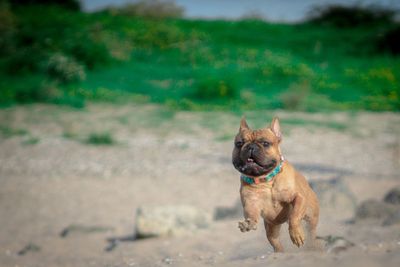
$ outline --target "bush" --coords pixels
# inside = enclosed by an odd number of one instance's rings
[[[316,23],[325,25],[329,25],[337,27],[351,27],[366,26],[382,24],[387,24],[392,23],[396,14],[395,11],[375,6],[364,7],[360,6],[349,6],[332,5],[324,7],[316,7],[310,12],[308,20],[313,23]]]
[[[399,55],[400,53],[400,25],[395,28],[385,33],[378,41],[377,45],[379,50],[388,52],[394,55]]]
[[[43,87],[42,81],[44,77],[40,75],[31,75],[23,77],[25,79],[13,81],[5,86],[4,91],[8,91],[10,93],[6,99],[2,99],[2,103],[4,101],[8,102],[21,103],[46,102],[48,98],[47,89],[44,85]]]
[[[237,73],[221,73],[217,73],[212,75],[203,75],[197,79],[197,81],[194,86],[195,90],[192,96],[192,98],[200,99],[204,100],[223,99],[229,99],[234,98],[239,94],[239,90],[237,77]]]
[[[62,54],[58,53],[51,56],[48,61],[47,66],[47,74],[52,78],[62,83],[66,83],[79,81],[83,81],[86,76],[85,72],[84,67],[71,58],[69,58]]]
[[[111,11],[118,14],[129,16],[135,16],[153,18],[175,18],[182,17],[184,13],[184,9],[176,4],[172,1],[150,0],[142,0],[135,3],[126,4],[126,5],[120,8],[112,8]]]
[[[2,54],[7,55],[12,49],[14,36],[16,29],[16,20],[15,16],[11,11],[8,4],[3,2],[0,2],[0,55]]]
[[[56,5],[66,9],[78,11],[81,9],[80,2],[79,0],[56,0],[58,1],[50,0],[9,0],[9,2],[13,5],[33,5]]]
[[[85,106],[85,102],[82,96],[71,94],[67,88],[61,87],[57,82],[46,80],[46,77],[42,75],[32,75],[23,77],[25,78],[21,80],[8,80],[8,82],[1,84],[2,88],[0,91],[0,106],[6,106],[12,104],[18,103],[22,104],[39,102],[42,103],[50,103],[70,106],[77,108],[81,108]]]
[[[46,57],[45,51],[41,50],[36,47],[21,47],[15,51],[4,58],[5,64],[5,72],[8,74],[13,75],[26,74],[38,72],[41,70],[41,66]]]
[[[290,86],[288,90],[280,95],[280,99],[282,104],[283,109],[296,110],[303,108],[303,104],[305,99],[309,94],[311,90],[309,85],[306,81],[302,83],[295,83]]]
[[[147,23],[145,28],[142,30],[145,30],[133,38],[137,45],[147,48],[150,47],[155,47],[163,49],[169,48],[173,44],[179,44],[183,42],[185,37],[183,32],[177,27],[173,25],[157,22],[159,21],[153,21]]]
[[[278,80],[287,82],[288,84],[292,82],[296,82],[304,80],[310,80],[316,75],[310,64],[306,64],[309,62],[295,56],[291,53],[284,53],[275,51],[265,50],[263,57],[256,63],[258,63],[254,69],[254,75],[257,80],[266,83],[273,82]]]
[[[93,40],[89,39],[90,40],[84,40],[78,41],[73,44],[71,48],[67,49],[70,54],[75,58],[80,59],[78,60],[86,65],[88,69],[93,69],[97,66],[105,65],[111,62],[112,58],[108,49],[104,43],[97,43]]]
[[[241,16],[240,19],[246,21],[262,21],[266,20],[266,19],[263,13],[257,10],[250,10]]]

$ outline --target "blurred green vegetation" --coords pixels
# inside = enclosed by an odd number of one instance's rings
[[[353,110],[400,111],[400,59],[385,41],[398,31],[399,25],[379,18],[379,23],[371,23],[342,27],[328,23],[318,23],[314,20],[303,24],[290,25],[269,23],[259,20],[226,21],[222,20],[193,20],[178,18],[137,16],[112,9],[90,14],[58,6],[13,5],[0,1],[0,104],[4,106],[20,103],[44,102],[83,107],[87,101],[130,102],[146,102],[159,103],[173,109],[201,110],[286,109],[310,111],[333,110]]]
[[[95,145],[112,145],[116,143],[111,134],[109,133],[91,133],[87,138],[85,141],[85,143]]]
[[[28,131],[24,129],[17,129],[11,128],[7,126],[3,125],[0,125],[0,135],[5,138],[7,138],[15,136],[20,136],[27,135],[28,133]]]

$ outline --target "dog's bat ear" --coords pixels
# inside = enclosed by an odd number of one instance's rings
[[[273,118],[273,119],[270,127],[272,131],[278,139],[280,142],[282,139],[282,132],[281,134],[279,119],[277,117]]]
[[[248,125],[244,116],[243,116],[240,122],[240,127],[239,131],[245,130],[249,130],[250,129]]]

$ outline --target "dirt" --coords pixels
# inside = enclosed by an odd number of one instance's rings
[[[0,110],[0,266],[234,266],[338,266],[398,266],[400,259],[400,225],[384,226],[369,221],[352,224],[340,214],[322,213],[318,236],[332,235],[344,237],[355,245],[332,252],[294,247],[290,242],[286,227],[282,227],[282,237],[286,252],[282,254],[273,254],[260,223],[257,231],[244,234],[237,229],[237,219],[217,221],[208,229],[199,231],[187,236],[133,240],[136,208],[140,205],[170,205],[179,204],[192,205],[212,214],[216,206],[231,206],[238,200],[239,176],[230,163],[233,136],[238,128],[240,114],[224,112],[175,112],[153,105],[118,105],[96,104],[81,110],[49,105],[27,105]],[[400,185],[400,115],[395,113],[315,113],[311,114],[279,111],[261,111],[247,114],[250,126],[274,115],[281,117],[284,135],[282,150],[287,159],[300,169],[308,179],[327,179],[341,177],[355,194],[358,202],[371,198],[381,200],[389,189]],[[87,144],[88,137],[94,133],[106,133],[116,141],[112,145]],[[102,229],[102,231],[76,231],[63,237],[62,232],[69,227],[78,225],[82,229]]]

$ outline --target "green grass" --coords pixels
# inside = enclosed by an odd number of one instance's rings
[[[39,143],[40,141],[40,139],[36,137],[30,136],[30,137],[24,140],[23,140],[21,144],[24,145],[34,145]]]
[[[91,133],[87,138],[85,141],[85,143],[93,145],[112,145],[116,143],[116,142],[110,133]]]
[[[24,129],[17,128],[13,128],[6,126],[0,126],[0,134],[5,138],[13,137],[14,136],[20,136],[27,135],[28,133],[28,131]]]
[[[348,129],[348,125],[347,124],[333,121],[319,121],[311,120],[296,118],[290,119],[286,118],[283,123],[285,126],[285,124],[297,126],[298,125],[306,125],[318,127],[327,128],[336,130],[341,131]]]
[[[255,20],[233,21],[215,20],[211,21],[176,19],[150,19],[115,15],[105,12],[91,14],[48,8],[25,7],[14,10],[14,16],[20,19],[14,27],[17,33],[10,41],[12,53],[4,54],[0,60],[0,105],[10,105],[15,103],[46,102],[82,107],[89,101],[128,102],[144,102],[159,103],[175,110],[230,110],[285,109],[309,111],[334,110],[349,110],[400,111],[400,59],[376,51],[376,40],[386,31],[391,29],[393,25],[384,25],[339,29],[332,26],[320,26],[313,24],[290,25],[269,23]],[[51,71],[46,67],[56,55],[69,65],[57,68],[57,72]],[[68,76],[72,72],[81,75],[73,79]]]

